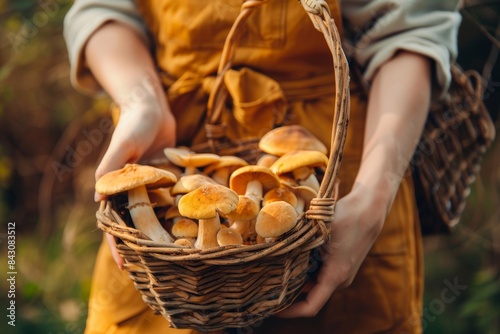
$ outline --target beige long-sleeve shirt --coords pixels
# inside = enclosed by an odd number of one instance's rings
[[[352,57],[364,70],[364,78],[369,82],[382,64],[388,60],[399,50],[412,51],[427,56],[435,62],[435,94],[439,96],[445,93],[451,79],[449,69],[450,63],[457,55],[456,39],[461,17],[457,10],[458,0],[342,0],[342,13],[346,21],[345,47],[347,55]],[[108,21],[118,21],[132,28],[146,43],[150,43],[146,29],[133,0],[76,0],[65,19],[64,35],[68,49],[71,68],[71,81],[75,88],[88,93],[96,93],[102,90],[86,65],[83,51],[87,41],[94,31]]]

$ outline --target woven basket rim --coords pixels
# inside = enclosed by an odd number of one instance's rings
[[[232,265],[238,263],[257,261],[264,257],[279,256],[295,248],[301,247],[301,251],[305,252],[318,247],[327,241],[331,223],[320,220],[306,218],[304,213],[300,215],[294,228],[276,240],[271,242],[249,245],[241,245],[221,246],[203,250],[199,249],[182,247],[178,245],[153,241],[137,229],[127,226],[113,206],[111,201],[102,201],[96,215],[98,227],[105,232],[110,234],[119,239],[130,248],[139,253],[150,253],[159,258],[173,262],[188,261],[203,261],[212,263]]]

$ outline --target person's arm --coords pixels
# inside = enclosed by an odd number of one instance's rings
[[[90,70],[87,65],[84,53],[86,44],[92,34],[107,22],[119,22],[137,34],[144,44],[149,45],[150,42],[145,25],[134,0],[75,0],[70,9],[65,16],[64,21],[64,38],[66,43],[70,65],[70,80],[74,88],[84,93],[93,95],[102,92],[103,89]]]
[[[133,163],[147,155],[151,155],[165,147],[175,145],[175,120],[169,108],[164,90],[155,68],[152,57],[146,45],[138,35],[128,27],[116,22],[111,21],[99,28],[89,39],[85,48],[85,56],[88,68],[100,84],[120,108],[120,118],[114,132],[109,146],[96,171],[96,179],[109,171],[120,168],[126,163]],[[103,199],[98,194],[96,200]]]
[[[431,62],[427,57],[409,52],[403,51],[398,53],[381,67],[375,76],[369,96],[363,154],[359,171],[352,191],[336,203],[335,222],[332,226],[331,239],[324,249],[323,264],[314,286],[308,293],[306,299],[296,303],[278,315],[284,317],[306,317],[316,315],[335,290],[351,284],[359,268],[380,232],[398,189],[401,179],[393,176],[401,176],[406,169],[420,137],[428,111],[431,93]]]
[[[133,163],[147,155],[152,156],[158,151],[166,147],[175,145],[176,126],[175,120],[170,110],[159,78],[156,71],[153,60],[145,43],[132,29],[117,22],[112,21],[106,23],[93,33],[90,37],[84,49],[87,66],[102,87],[120,107],[120,116],[108,148],[96,170],[95,176],[96,180],[106,173],[122,167],[125,163]],[[119,267],[123,269],[123,260],[117,251],[113,237],[107,234],[106,237],[110,245],[113,257]],[[95,201],[103,200],[103,196],[96,193]]]

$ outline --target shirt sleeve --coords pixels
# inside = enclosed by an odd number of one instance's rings
[[[451,80],[450,63],[457,57],[457,35],[461,17],[458,11],[458,0],[453,0],[342,0],[342,7],[343,15],[348,26],[350,47],[346,48],[346,53],[353,58],[364,70],[364,79],[370,82],[381,65],[388,60],[399,50],[410,51],[424,55],[432,59],[435,65],[435,70],[433,92],[434,96],[443,96],[447,90]]]
[[[130,27],[149,45],[148,34],[133,0],[106,0],[102,1],[88,0],[76,0],[66,15],[64,21],[64,37],[68,50],[70,65],[70,77],[72,85],[78,90],[90,94],[94,94],[102,91],[102,89],[94,77],[86,64],[84,53],[84,48],[90,36],[100,27],[105,23],[109,21],[117,21]]]

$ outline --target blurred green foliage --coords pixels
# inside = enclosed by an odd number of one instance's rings
[[[16,297],[17,313],[16,327],[7,327],[5,320],[0,322],[0,333],[82,333],[84,326],[94,257],[102,234],[96,230],[94,213],[97,207],[93,200],[93,172],[105,143],[93,146],[91,152],[74,166],[63,173],[57,173],[56,164],[65,165],[71,150],[75,150],[84,138],[81,131],[96,128],[100,119],[108,116],[108,100],[93,100],[74,91],[69,85],[69,65],[62,35],[62,20],[70,5],[67,1],[9,1],[0,2],[0,150],[0,224],[15,220],[17,241],[16,268],[18,273]],[[430,313],[424,320],[427,333],[500,333],[500,226],[500,171],[498,167],[500,147],[498,140],[485,157],[482,171],[473,190],[461,223],[452,236],[434,236],[425,239],[426,269],[426,285],[424,306]],[[474,22],[464,18],[464,25],[460,35],[461,47],[460,61],[464,68],[482,69],[490,51],[491,44]],[[471,7],[470,15],[494,36],[499,21],[498,6],[486,1],[488,7]],[[486,101],[492,116],[497,117],[499,109],[500,69],[497,62],[491,80]],[[446,284],[455,279],[466,288],[452,303],[443,303],[444,310],[434,308]],[[0,269],[5,272],[6,252],[4,231],[1,231]],[[0,305],[6,305],[6,286],[0,284]]]

